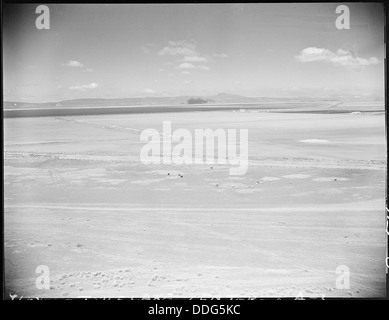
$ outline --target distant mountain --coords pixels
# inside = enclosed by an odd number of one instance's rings
[[[215,103],[240,103],[257,102],[261,101],[261,98],[255,98],[238,95],[225,93],[220,93],[216,95],[208,97],[210,99]]]
[[[4,102],[4,109],[44,108],[65,108],[111,106],[130,106],[153,105],[172,105],[191,104],[195,101],[201,101],[202,104],[207,103],[236,103],[261,102],[261,98],[252,98],[224,93],[213,96],[189,96],[167,97],[149,97],[129,98],[107,99],[94,98],[86,99],[79,99],[67,100],[56,102],[39,103],[21,102]]]
[[[94,107],[123,106],[166,106],[206,104],[243,103],[269,103],[273,109],[275,103],[287,103],[291,104],[304,102],[305,103],[311,102],[316,104],[320,101],[329,103],[332,101],[358,101],[361,99],[340,96],[336,99],[332,97],[328,97],[316,98],[304,96],[296,97],[248,97],[234,94],[224,93],[220,93],[212,96],[189,96],[167,97],[149,97],[127,98],[105,99],[96,98],[80,99],[67,100],[56,102],[37,103],[23,102],[10,102],[4,101],[3,106],[4,110],[9,109],[32,109],[30,108],[44,109]],[[383,99],[365,99],[362,101],[379,101]]]
[[[4,102],[4,109],[32,108],[74,108],[83,107],[126,106],[152,105],[165,104],[179,104],[186,103],[190,97],[147,97],[143,98],[130,98],[108,99],[98,99],[94,98],[86,99],[81,99],[67,100],[56,102],[39,103],[21,102]]]

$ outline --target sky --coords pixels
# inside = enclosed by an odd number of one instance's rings
[[[82,98],[123,98],[153,96],[208,95],[226,93],[257,97],[299,97],[303,96],[329,98],[348,96],[360,99],[384,98],[384,14],[382,4],[366,3],[329,3],[289,4],[168,4],[160,5],[120,4],[116,5],[90,4],[49,4],[50,16],[50,29],[37,29],[35,23],[40,14],[35,13],[37,4],[11,4],[3,6],[3,93],[5,101],[25,101],[34,102],[57,101]],[[337,18],[336,7],[341,4],[346,5],[350,8],[350,29],[336,29],[335,22]]]

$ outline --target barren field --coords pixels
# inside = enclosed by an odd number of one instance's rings
[[[385,295],[385,185],[386,167],[385,117],[383,112],[355,114],[327,114],[213,111],[203,112],[22,118],[4,119],[4,224],[6,293],[26,297],[76,297],[81,296],[104,297],[294,297],[298,295],[314,297],[379,297]],[[193,131],[200,128],[249,129],[249,171],[243,176],[229,176],[229,165],[143,165],[139,159],[139,153],[144,143],[139,141],[140,131],[151,127],[162,132],[162,121],[171,121],[173,130],[183,128]],[[46,265],[50,271],[50,289],[38,289],[36,267]],[[346,266],[350,272],[350,289],[340,289],[336,286],[338,266]]]

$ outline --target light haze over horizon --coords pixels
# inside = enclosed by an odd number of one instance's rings
[[[5,101],[20,101],[39,102],[86,98],[126,98],[146,96],[215,95],[221,92],[256,97],[296,97],[305,96],[336,99],[341,96],[362,99],[384,98],[384,14],[382,4],[366,3],[331,3],[291,4],[230,4],[140,5],[130,4],[106,5],[48,4],[50,11],[50,30],[38,30],[35,26],[37,4],[3,5],[3,93]],[[343,4],[350,7],[350,30],[338,30],[335,26],[337,6]]]

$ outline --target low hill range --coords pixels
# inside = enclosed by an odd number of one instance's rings
[[[281,101],[314,101],[315,99],[306,97],[298,98],[285,98],[257,97],[248,97],[239,95],[223,93],[211,96],[187,96],[165,97],[145,97],[123,98],[104,99],[100,98],[91,98],[66,100],[55,102],[37,102],[39,103],[29,102],[5,101],[3,107],[5,109],[45,108],[68,108],[91,107],[118,106],[167,105],[209,104],[238,103],[257,103]]]

